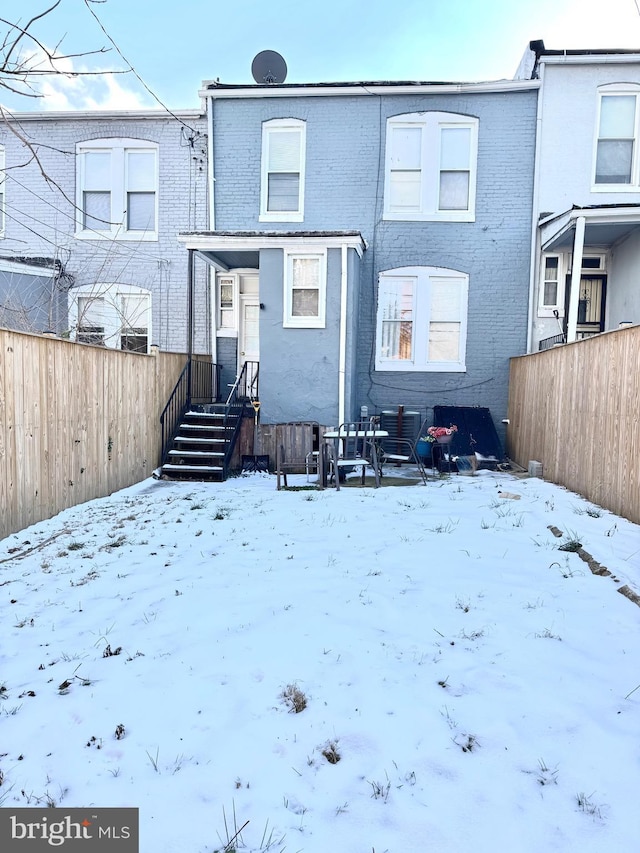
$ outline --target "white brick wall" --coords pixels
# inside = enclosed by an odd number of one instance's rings
[[[185,351],[186,345],[186,294],[187,252],[177,241],[177,232],[207,228],[206,122],[204,117],[185,116],[186,128],[170,115],[150,118],[103,116],[93,118],[44,114],[38,119],[16,116],[17,131],[30,142],[31,149],[6,127],[0,127],[0,143],[6,148],[6,227],[4,239],[0,238],[0,255],[43,256],[60,258],[75,284],[87,286],[97,282],[120,282],[146,288],[152,293],[152,342],[167,350]],[[152,141],[159,145],[159,240],[140,243],[105,240],[80,240],[75,238],[76,160],[76,142],[106,137],[129,137]],[[195,318],[196,348],[202,351],[208,347],[209,314],[204,301],[204,267],[198,265],[199,300]]]

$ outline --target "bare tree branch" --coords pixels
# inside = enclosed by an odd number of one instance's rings
[[[17,123],[11,113],[0,104],[0,118],[10,132],[14,134],[28,150],[31,156],[28,162],[35,161],[43,178],[48,185],[54,187],[74,209],[78,209],[74,201],[71,200],[57,181],[52,178],[45,170],[39,157],[36,144],[32,143],[21,131]]]
[[[86,70],[78,71],[61,68],[59,64],[82,58],[110,53],[111,48],[106,47],[74,53],[60,53],[61,38],[51,49],[31,30],[37,23],[53,13],[60,4],[61,0],[57,0],[52,5],[23,24],[0,17],[0,24],[7,28],[1,39],[0,48],[0,88],[12,93],[31,98],[43,97],[34,81],[48,77],[64,77],[68,79],[87,76],[102,76],[106,74],[129,74],[131,69],[90,71]]]

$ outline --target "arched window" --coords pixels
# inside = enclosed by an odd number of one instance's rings
[[[466,370],[465,360],[467,325],[468,275],[451,269],[418,266],[393,269],[380,273],[378,289],[376,371],[415,371],[462,372]]]
[[[151,295],[149,291],[133,285],[98,283],[92,286],[75,288],[69,293],[70,301],[70,317],[72,336],[77,342],[136,352],[148,353],[151,340]]]

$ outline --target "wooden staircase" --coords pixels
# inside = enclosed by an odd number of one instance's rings
[[[243,405],[232,406],[222,403],[192,405],[183,415],[161,468],[162,476],[174,479],[185,479],[222,481],[226,479],[230,458],[243,414]]]

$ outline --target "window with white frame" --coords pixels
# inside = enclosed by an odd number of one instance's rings
[[[563,310],[564,287],[562,286],[561,271],[562,265],[560,255],[546,255],[542,257],[539,308],[539,316],[553,316],[555,311],[560,312]]]
[[[6,186],[5,175],[5,152],[4,147],[0,144],[0,236],[4,236],[5,220],[4,214],[5,206],[5,190]]]
[[[219,275],[217,279],[218,291],[218,297],[217,301],[218,309],[218,324],[217,322],[218,333],[225,335],[237,335],[236,305],[237,297],[236,298],[237,286],[235,276],[231,276]]]
[[[76,146],[78,167],[77,192],[78,223],[76,236],[91,239],[106,237],[112,239],[157,240],[158,200],[158,145],[147,141],[121,138],[108,138],[80,143]]]
[[[626,189],[637,191],[640,181],[637,146],[640,117],[638,106],[638,96],[640,92],[640,86],[633,84],[628,84],[613,88],[606,86],[599,91],[599,114],[595,156],[594,189],[620,191]]]
[[[260,221],[303,221],[304,213],[304,191],[306,135],[306,125],[304,121],[293,119],[280,119],[264,122],[262,128],[261,193]]]
[[[284,289],[284,308],[283,327],[288,328],[324,328],[326,309],[326,255],[322,253],[293,253],[285,252]]]
[[[121,284],[115,285],[104,284],[86,288],[76,288],[71,293],[70,313],[76,342],[104,346],[110,348],[143,353],[147,353],[149,349],[151,328],[151,296],[148,291],[134,286]]]
[[[468,289],[468,275],[454,270],[431,267],[405,267],[382,272],[379,277],[377,321],[376,371],[440,371],[465,372]]]
[[[390,117],[387,121],[384,218],[400,220],[422,220],[473,221],[475,217],[475,194],[477,159],[478,119],[456,114],[440,112],[425,112]]]

